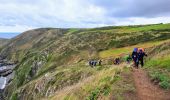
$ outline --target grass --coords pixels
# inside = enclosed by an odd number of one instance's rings
[[[159,83],[160,86],[164,89],[170,89],[170,79],[168,75],[164,73],[157,71],[153,72],[150,73],[150,74],[152,81],[157,82],[155,83]]]
[[[93,28],[93,31],[97,31],[110,32],[123,33],[124,35],[124,33],[139,32],[153,31],[168,30],[170,26],[170,24],[154,24],[152,25],[143,25],[129,26],[124,26],[110,27],[99,28],[95,30]]]
[[[154,58],[149,61],[148,61],[146,66],[149,67],[153,67],[158,68],[165,69],[170,72],[170,56],[164,56],[166,57],[162,57],[154,59]]]
[[[169,29],[170,25],[170,24],[157,24],[153,25],[149,25],[137,27],[127,28],[127,30],[125,31],[130,32],[136,32],[143,31],[156,30],[160,30]]]
[[[40,66],[37,66],[39,65],[34,62],[38,62],[36,63],[41,62],[42,64],[46,62],[47,60],[47,58],[43,55],[39,53],[30,53],[29,55],[28,53],[17,66],[15,69],[16,70],[16,74],[14,78],[14,83],[18,85],[16,86],[19,87],[31,80],[31,78],[35,77],[37,75],[36,72],[38,69]],[[34,70],[33,70],[33,69],[34,66]],[[34,73],[33,71],[34,71],[35,71]]]
[[[72,28],[68,30],[67,35],[72,34],[77,31],[80,30],[76,28]]]
[[[148,61],[147,60],[146,67],[146,68],[149,72],[149,74],[152,80],[155,84],[160,84],[158,85],[164,89],[170,89],[170,55],[163,55],[165,56],[161,55],[163,56],[160,55],[160,56],[153,58]]]
[[[18,94],[17,93],[13,93],[13,94],[10,99],[11,100],[18,100]]]
[[[130,32],[134,32],[147,31],[158,30],[162,30],[169,29],[170,25],[170,24],[153,24],[151,25],[141,25],[127,26],[112,26],[97,28],[93,29],[89,29],[89,31],[106,31],[104,32],[108,31],[121,32],[119,33]]]
[[[114,48],[107,50],[99,52],[99,56],[102,58],[113,57],[117,57],[122,55],[129,54],[130,52],[130,55],[133,50],[133,48],[138,47],[143,48],[147,48],[152,47],[158,45],[159,45],[168,41],[170,40],[163,40],[165,41],[161,41],[149,42],[141,44],[139,44],[131,46],[120,48]]]
[[[114,80],[114,77],[116,73],[114,72],[116,71],[114,67],[109,67],[111,68],[101,70],[96,74],[88,78],[83,81],[82,81],[76,85],[74,85],[72,90],[69,90],[69,89],[62,92],[62,91],[57,95],[51,98],[53,100],[58,99],[65,100],[63,99],[68,100],[76,100],[82,98],[89,100],[93,100],[97,99],[99,95],[108,95],[110,90],[109,87],[110,89],[110,84],[111,84],[110,82]]]
[[[111,27],[107,27],[92,29],[67,29],[63,32],[51,29],[44,31],[39,31],[43,34],[39,35],[32,34],[29,37],[29,35],[23,39],[17,38],[16,42],[17,43],[6,49],[6,55],[9,51],[9,55],[13,59],[19,59],[20,63],[16,68],[16,74],[13,83],[17,84],[18,95],[22,94],[27,98],[31,97],[35,98],[39,96],[42,97],[46,94],[48,90],[55,92],[62,89],[59,94],[51,98],[56,99],[58,97],[62,99],[92,99],[96,99],[100,97],[107,99],[112,95],[109,94],[114,94],[115,97],[122,99],[122,96],[125,89],[130,90],[131,84],[129,86],[124,83],[118,73],[116,73],[120,71],[112,67],[104,66],[98,66],[92,69],[84,65],[84,61],[86,61],[90,58],[98,58],[98,52],[99,54],[99,58],[117,57],[126,54],[131,53],[134,47],[138,47],[149,48],[163,43],[169,40],[169,31],[170,24],[159,24],[155,25],[151,25],[129,26]],[[152,60],[147,64],[148,68],[152,68],[152,66],[158,66],[155,68],[162,69],[169,69],[169,57],[164,59],[158,59]],[[33,62],[37,61],[35,62],[43,61],[44,64],[37,71],[33,77],[30,77],[30,72],[32,67],[36,67]],[[38,84],[38,85],[42,84],[43,85],[41,89],[37,94],[34,86]],[[74,61],[82,59],[83,64],[78,62],[77,65],[74,65]],[[163,81],[159,84],[166,87],[168,82]],[[49,52],[48,57],[43,57],[45,56],[40,54],[44,52]],[[48,80],[43,80],[45,75],[49,75]],[[10,53],[13,46],[14,48],[16,44],[17,47],[12,49],[14,53]],[[27,55],[28,51],[25,49],[30,49],[30,55]],[[35,51],[39,52],[38,54],[34,54]],[[28,39],[33,36],[35,38]],[[67,87],[72,88],[67,90]],[[165,74],[164,77],[169,74]],[[121,85],[125,85],[125,88]],[[33,93],[36,94],[38,95],[33,95]],[[115,93],[114,91],[119,92]]]
[[[50,90],[48,89],[53,89],[54,92],[58,90],[63,89],[65,87],[73,85],[76,83],[77,83],[83,79],[92,75],[96,73],[97,69],[98,68],[93,69],[95,68],[88,67],[82,64],[77,64],[79,65],[65,66],[61,66],[55,69],[56,70],[52,72],[45,75],[47,78],[48,76],[47,80],[44,76],[40,76],[40,77],[29,82],[21,86],[17,89],[15,93],[20,94],[22,91],[22,94],[30,95],[27,97],[25,97],[25,99],[29,99],[34,98],[34,99],[42,97],[45,97],[46,94],[48,96],[52,94],[47,92]],[[42,86],[40,85],[44,86],[40,88],[40,91],[35,88],[35,84],[37,86]],[[13,95],[15,95],[14,92]],[[35,93],[36,95],[36,96],[34,95]]]
[[[106,85],[102,87],[97,87],[96,89],[92,90],[90,94],[86,99],[87,100],[97,100],[100,95],[108,96],[110,94],[111,90],[110,86],[108,85]]]
[[[62,90],[58,92],[56,92],[57,94],[51,97],[50,98],[52,100],[60,99],[61,100],[81,100],[79,99],[88,100],[96,100],[101,99],[108,100],[113,96],[117,98],[121,98],[124,99],[124,97],[120,96],[123,94],[128,90],[130,91],[134,91],[134,87],[131,82],[127,83],[126,79],[119,74],[123,71],[127,73],[131,72],[129,70],[129,69],[121,67],[124,65],[120,65],[122,66],[111,66],[105,69],[100,70],[99,69],[97,73],[74,85],[66,88],[65,90]],[[119,92],[120,95],[118,95]],[[49,97],[48,99],[49,100]]]

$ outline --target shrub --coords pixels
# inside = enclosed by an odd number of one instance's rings
[[[170,83],[166,81],[162,81],[162,83],[161,81],[159,85],[164,89],[170,89]]]
[[[152,72],[151,75],[152,80],[154,80],[158,81],[160,86],[164,89],[170,89],[170,80],[168,76],[168,75],[165,74],[160,72]]]
[[[15,93],[13,93],[10,99],[11,100],[18,100],[18,95],[15,91]]]
[[[96,89],[92,91],[90,95],[87,99],[88,100],[97,100],[98,97],[100,92],[100,88],[96,88]]]

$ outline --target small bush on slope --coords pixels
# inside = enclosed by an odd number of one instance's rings
[[[168,75],[165,74],[157,71],[155,72],[150,73],[150,75],[152,79],[152,82],[153,80],[156,84],[156,82],[159,83],[160,86],[165,89],[170,89],[170,77],[169,79]]]

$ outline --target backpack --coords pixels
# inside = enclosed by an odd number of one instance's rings
[[[140,48],[138,49],[143,51],[141,52],[144,52],[144,48]]]
[[[132,51],[137,52],[138,50],[138,48],[134,48],[134,50]]]

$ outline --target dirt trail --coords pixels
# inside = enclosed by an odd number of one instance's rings
[[[160,88],[156,85],[152,84],[152,83],[149,78],[147,74],[144,70],[140,69],[133,69],[133,76],[135,83],[135,84],[137,91],[137,95],[139,99],[140,100],[170,100],[170,92],[164,90]]]

